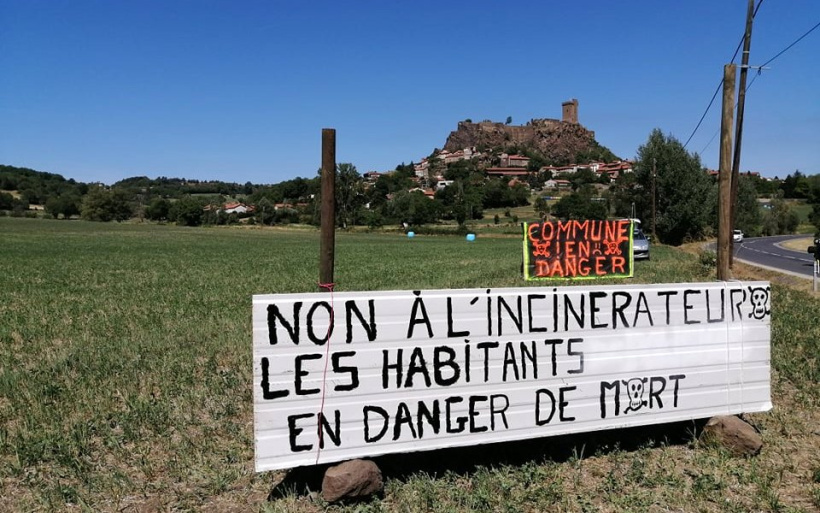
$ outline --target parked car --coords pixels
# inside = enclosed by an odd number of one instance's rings
[[[643,259],[650,260],[650,241],[640,229],[638,229],[633,231],[633,258],[636,260]]]
[[[733,242],[738,243],[739,243],[743,242],[744,236],[743,232],[739,229],[735,229],[733,232]]]

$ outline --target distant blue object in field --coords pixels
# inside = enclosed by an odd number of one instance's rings
[[[466,240],[470,242],[474,241],[476,237],[475,234],[471,233],[468,233],[466,236]]]
[[[412,231],[410,231],[406,233],[408,238],[413,238],[415,235],[416,234]]]

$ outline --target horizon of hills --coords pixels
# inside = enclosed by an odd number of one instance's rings
[[[549,165],[587,164],[591,162],[609,162],[623,160],[595,139],[595,132],[586,128],[577,121],[577,99],[563,104],[565,108],[575,102],[574,112],[564,112],[564,119],[535,118],[522,125],[512,125],[510,118],[504,123],[487,120],[477,122],[467,119],[458,122],[457,129],[449,133],[441,149],[435,148],[429,156],[421,160],[429,160],[442,150],[452,152],[467,148],[476,148],[484,154],[478,167],[485,168],[492,165],[491,161],[502,153],[521,154],[531,159],[534,168]],[[82,196],[90,185],[102,185],[109,188],[151,188],[152,192],[162,194],[162,189],[175,189],[176,194],[183,187],[189,194],[221,194],[226,195],[249,194],[254,188],[269,187],[296,182],[310,181],[318,177],[296,177],[276,182],[265,183],[237,182],[179,177],[158,176],[154,178],[144,175],[128,177],[109,184],[100,181],[82,182],[57,173],[0,163],[0,191],[19,191],[18,181],[45,183],[44,190],[53,193],[64,188],[80,188]],[[406,167],[403,161],[393,169],[378,173],[389,173]]]
[[[521,153],[543,165],[585,164],[594,161],[622,160],[595,140],[593,131],[588,130],[578,123],[553,119],[533,119],[524,125],[515,125],[487,120],[475,123],[468,119],[458,123],[457,129],[449,134],[442,150],[453,151],[469,147],[478,147],[484,152],[496,156],[502,153]],[[201,193],[219,193],[219,190],[272,186],[298,179],[309,180],[315,177],[296,177],[272,183],[234,182],[219,180],[203,180],[194,178],[139,175],[125,178],[109,184],[100,181],[82,182],[51,171],[42,171],[22,166],[0,164],[0,190],[17,190],[17,187],[6,187],[12,183],[7,174],[12,171],[24,178],[39,176],[38,180],[57,183],[64,182],[68,185],[101,185],[112,188],[121,187],[133,187],[191,186],[195,189],[205,189]],[[435,148],[427,158],[434,157],[441,149]],[[404,166],[403,162],[390,171],[378,171],[385,173],[399,169]]]

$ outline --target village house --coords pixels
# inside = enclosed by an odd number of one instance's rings
[[[460,150],[455,152],[446,154],[443,159],[445,164],[449,164],[457,162],[464,159],[464,152]]]
[[[422,187],[417,187],[415,188],[409,189],[408,192],[414,192],[418,191],[423,193],[426,197],[432,200],[435,199],[435,191],[431,189],[421,188]]]
[[[530,161],[529,157],[524,156],[515,154],[511,155],[505,153],[501,153],[499,167],[502,168],[527,168]]]
[[[573,174],[578,170],[579,166],[575,165],[571,165],[567,166],[544,166],[539,169],[539,172],[544,172],[548,171],[552,173],[552,176],[560,176],[564,175]]]
[[[569,180],[563,179],[557,179],[553,178],[545,181],[544,186],[545,189],[555,189],[557,190],[570,188],[571,184]]]
[[[382,174],[385,174],[375,171],[371,171],[363,173],[362,177],[365,182],[371,183],[375,183]]]
[[[487,176],[512,177],[526,177],[531,173],[526,168],[512,167],[493,167],[491,168],[487,168],[485,172]]]
[[[233,214],[240,214],[253,213],[255,209],[254,205],[249,205],[239,202],[229,202],[217,207],[213,205],[205,205],[202,211],[209,212],[213,210],[218,213]]]
[[[429,164],[428,160],[425,156],[419,163],[414,165],[415,175],[419,178],[424,178],[428,176]]]
[[[617,161],[612,163],[594,162],[586,164],[574,164],[563,166],[544,166],[539,169],[539,173],[548,171],[552,173],[552,176],[559,176],[570,175],[578,172],[583,169],[588,169],[598,175],[607,175],[611,181],[617,179],[620,175],[633,172],[633,163],[629,161]]]
[[[481,153],[477,151],[475,147],[469,147],[453,152],[446,150],[442,150],[436,153],[433,158],[444,163],[446,165],[455,163],[462,160],[469,160],[481,156]],[[429,176],[430,164],[428,157],[423,157],[418,164],[414,164],[414,169],[415,175],[419,178],[426,178]]]
[[[606,175],[613,181],[623,174],[629,173],[633,173],[633,164],[629,161],[616,161],[618,162],[606,163],[601,163],[595,171],[599,175]]]
[[[230,203],[226,203],[221,209],[224,213],[229,214],[235,213],[240,214],[248,213],[251,208],[244,204],[239,202],[232,202]]]

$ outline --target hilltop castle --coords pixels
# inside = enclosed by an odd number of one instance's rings
[[[572,160],[577,153],[595,144],[594,132],[586,129],[578,121],[578,99],[573,99],[562,103],[562,119],[545,118],[533,119],[523,125],[512,125],[486,120],[476,123],[467,120],[459,122],[457,130],[450,133],[444,146],[444,150],[455,151],[471,147],[504,151],[511,148],[530,147],[555,160]]]

